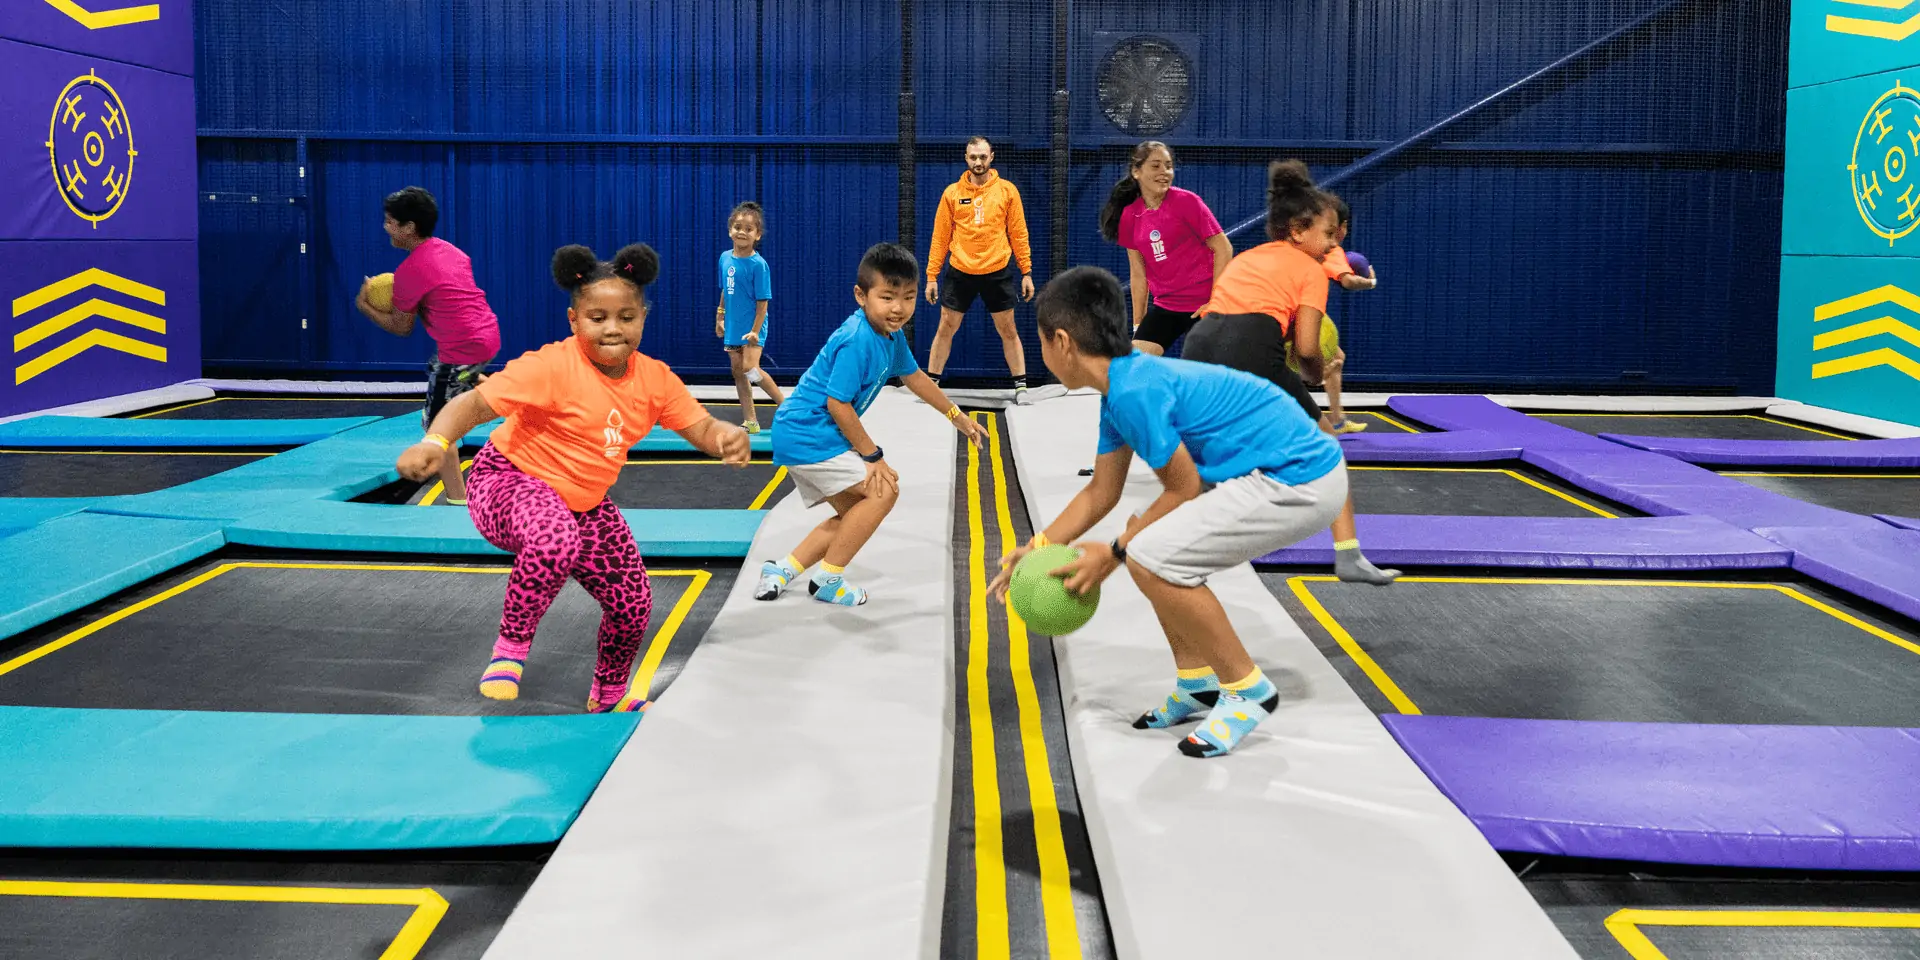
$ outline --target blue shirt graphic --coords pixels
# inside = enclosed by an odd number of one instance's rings
[[[858,415],[868,410],[889,378],[917,373],[919,369],[904,330],[885,337],[870,324],[863,310],[857,310],[827,338],[819,355],[776,411],[773,423],[773,462],[788,466],[818,463],[850,451],[851,447],[826,408],[828,398],[850,404]]]
[[[718,278],[725,312],[724,339],[725,346],[742,346],[745,342],[743,337],[753,329],[757,301],[771,301],[770,269],[765,261],[757,252],[740,259],[729,249],[721,254],[718,266]],[[771,310],[759,333],[759,345],[765,347],[770,340]]]
[[[1337,440],[1318,429],[1293,399],[1266,380],[1224,366],[1134,353],[1113,359],[1108,370],[1109,389],[1101,404],[1098,451],[1102,455],[1124,447],[1132,449],[1154,470],[1164,467],[1178,447],[1185,444],[1204,482],[1215,484],[1259,471],[1288,486],[1307,483],[1327,475],[1343,460]]]

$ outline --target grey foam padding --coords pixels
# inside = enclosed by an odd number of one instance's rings
[[[884,392],[863,420],[901,477],[901,499],[848,571],[873,593],[868,605],[834,608],[807,598],[803,585],[773,603],[751,599],[759,558],[782,556],[829,513],[786,497],[767,515],[745,569],[696,653],[626,747],[486,956],[492,960],[618,955],[635,948],[660,957],[905,958],[934,955],[938,944],[951,787],[953,437],[938,414],[906,397]]]
[[[1186,957],[1195,949],[1196,917],[1253,918],[1290,956],[1443,960],[1474,958],[1574,958],[1573,951],[1474,827],[1417,768],[1246,565],[1213,577],[1212,585],[1250,651],[1280,688],[1284,705],[1233,756],[1199,762],[1177,753],[1178,732],[1134,730],[1129,721],[1163,697],[1172,679],[1173,663],[1147,601],[1123,575],[1107,582],[1096,618],[1075,634],[1055,641],[1074,769],[1120,958]],[[1085,482],[1076,471],[1093,461],[1097,399],[1074,397],[1008,412],[1024,493],[1036,525],[1054,518]],[[1240,861],[1265,865],[1260,883],[1200,887],[1194,852],[1230,843]],[[1087,538],[1110,539],[1127,516],[1158,492],[1157,483],[1129,484],[1122,505]]]

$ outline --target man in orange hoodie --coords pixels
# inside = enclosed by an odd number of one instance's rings
[[[1004,355],[1013,383],[1015,402],[1025,402],[1026,370],[1024,351],[1014,320],[1015,300],[1031,301],[1035,295],[1029,234],[1019,191],[992,168],[994,152],[986,136],[977,136],[968,141],[965,154],[968,171],[944,191],[936,217],[927,266],[926,301],[941,305],[941,320],[930,350],[925,371],[937,383],[945,367],[954,337],[975,299],[983,300],[1002,342]],[[947,266],[943,296],[941,271]]]

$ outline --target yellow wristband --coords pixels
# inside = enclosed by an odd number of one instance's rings
[[[950,408],[946,415],[949,420],[955,420],[962,416],[962,410],[955,405],[950,407]]]
[[[1028,546],[1033,549],[1038,549],[1052,545],[1052,542],[1048,539],[1044,533],[1036,533],[1030,540]]]
[[[452,442],[446,437],[436,434],[428,434],[423,438],[422,443],[429,443],[435,445],[444,451],[449,450]]]

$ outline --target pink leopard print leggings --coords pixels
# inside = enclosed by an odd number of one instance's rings
[[[514,554],[495,655],[525,660],[540,621],[570,575],[603,607],[591,697],[609,705],[624,695],[649,622],[652,598],[648,575],[628,525],[609,498],[585,513],[573,513],[552,486],[521,471],[489,443],[475,457],[467,479],[469,512],[477,529],[488,542]]]

